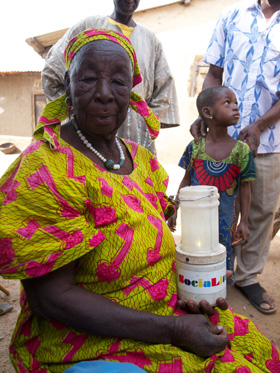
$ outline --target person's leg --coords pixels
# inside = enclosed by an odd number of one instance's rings
[[[277,207],[275,216],[274,221],[272,236],[272,240],[273,239],[279,230],[280,228],[280,207],[278,204],[278,207]]]
[[[248,226],[249,224],[250,236],[249,241],[244,247],[238,246],[235,251],[237,258],[237,266],[235,274],[235,284],[239,287],[245,289],[245,287],[258,283],[257,276],[262,272],[268,256],[271,238],[275,212],[277,207],[280,193],[280,154],[267,154],[263,155],[258,155],[255,160],[257,175],[257,179],[251,183],[252,195]],[[273,307],[273,299],[267,293],[262,291],[259,286],[259,294],[265,301],[260,307],[267,310]],[[256,286],[252,288],[252,291],[256,291]]]

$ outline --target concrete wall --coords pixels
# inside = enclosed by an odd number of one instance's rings
[[[25,136],[25,137],[32,136],[33,130],[34,130],[35,120],[34,94],[38,94],[42,93],[41,84],[41,76],[40,72],[20,72],[18,73],[0,74],[0,135]]]

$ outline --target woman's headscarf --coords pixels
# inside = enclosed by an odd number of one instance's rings
[[[128,54],[132,63],[133,73],[133,87],[140,83],[142,80],[134,48],[128,38],[121,34],[113,31],[112,30],[89,28],[72,39],[68,44],[64,52],[65,65],[67,70],[77,52],[85,45],[90,42],[101,40],[108,40],[116,43],[122,46]],[[45,106],[34,133],[35,138],[40,139],[44,139],[51,143],[53,147],[59,147],[59,141],[53,134],[52,126],[60,123],[68,117],[68,106],[66,102],[66,94],[52,101]],[[142,116],[145,121],[151,137],[153,140],[158,136],[160,125],[159,119],[155,115],[141,96],[132,91],[131,94],[130,104],[131,108]]]

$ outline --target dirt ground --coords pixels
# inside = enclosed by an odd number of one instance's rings
[[[244,315],[251,319],[266,337],[271,341],[280,349],[280,294],[278,286],[280,279],[279,263],[280,259],[280,236],[276,236],[273,240],[268,260],[263,273],[259,277],[262,286],[269,290],[274,297],[279,310],[274,315],[264,315],[257,311],[237,289],[233,287],[228,288],[228,293],[227,300],[229,305],[236,313]],[[10,362],[8,348],[12,332],[14,328],[20,308],[19,307],[19,290],[20,286],[18,280],[3,280],[1,277],[0,283],[10,290],[9,297],[0,291],[0,304],[8,303],[14,306],[12,312],[0,316],[0,373],[13,373],[14,369]],[[175,241],[179,240],[178,235]]]

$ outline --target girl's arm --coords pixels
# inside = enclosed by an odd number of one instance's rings
[[[249,236],[248,221],[248,217],[250,208],[251,200],[251,191],[250,182],[241,182],[240,187],[240,212],[241,218],[235,234],[235,240],[240,239],[238,238],[243,237],[243,241],[244,245],[247,241],[248,243]]]
[[[191,179],[189,170],[186,170],[183,178],[179,186],[175,200],[176,204],[176,212],[168,219],[167,224],[169,228],[172,232],[176,231],[176,227],[177,213],[179,207],[178,202],[179,204],[179,195],[180,189],[186,186],[190,186],[191,182]]]

